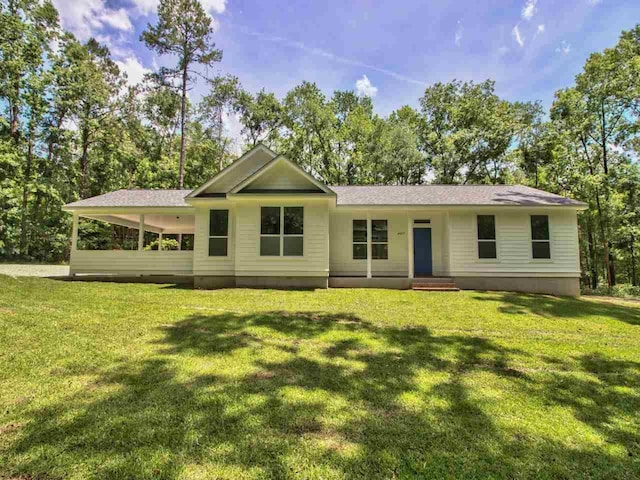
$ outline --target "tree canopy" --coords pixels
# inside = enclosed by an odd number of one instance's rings
[[[191,188],[198,186],[258,142],[263,142],[328,184],[522,183],[588,202],[589,209],[579,216],[583,281],[588,286],[621,282],[637,284],[637,255],[640,239],[640,25],[622,33],[616,46],[591,54],[572,85],[558,91],[548,112],[540,102],[513,102],[500,97],[491,79],[479,83],[454,80],[429,86],[413,107],[405,104],[384,117],[376,112],[373,99],[350,91],[325,92],[310,80],[297,85],[281,98],[264,89],[253,93],[244,88],[241,79],[212,70],[223,58],[215,43],[211,20],[197,0],[160,0],[157,23],[148,26],[140,38],[150,49],[175,61],[175,66],[159,68],[138,85],[129,86],[107,47],[92,39],[82,43],[60,27],[57,12],[49,1],[14,0],[0,3],[0,258],[61,262],[69,255],[70,217],[60,210],[63,203],[121,188]],[[92,225],[99,243],[126,244],[126,234],[115,228]],[[186,94],[198,77],[208,88],[202,98],[192,99]],[[235,123],[238,136],[231,136],[228,126]]]

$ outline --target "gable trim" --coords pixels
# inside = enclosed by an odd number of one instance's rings
[[[279,163],[284,162],[295,170],[307,180],[323,192],[328,195],[336,196],[335,192],[306,172],[298,165],[282,155],[278,155],[265,165],[231,189],[229,193],[234,194],[238,194],[241,190],[273,168]]]
[[[219,172],[205,183],[193,191],[184,198],[192,198],[196,197],[225,175],[231,171],[250,156],[257,150],[262,149],[272,156],[272,160],[278,156],[275,152],[262,143],[259,143],[239,158]],[[271,162],[270,160],[267,165]]]

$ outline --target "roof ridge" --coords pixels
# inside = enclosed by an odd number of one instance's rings
[[[399,185],[369,184],[371,185],[328,185],[331,187],[392,187],[396,188],[401,187],[517,187],[536,188],[521,184],[423,184]]]

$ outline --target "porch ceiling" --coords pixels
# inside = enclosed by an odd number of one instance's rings
[[[194,233],[195,218],[194,215],[180,214],[181,215],[169,214],[144,214],[144,229],[151,232],[167,234],[190,234]],[[121,213],[105,214],[85,214],[79,213],[80,217],[102,221],[113,224],[139,229],[140,215],[136,214],[125,214]]]

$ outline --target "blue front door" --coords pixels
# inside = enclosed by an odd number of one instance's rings
[[[432,247],[431,228],[414,228],[413,230],[414,270],[414,274],[415,276],[432,274]]]

